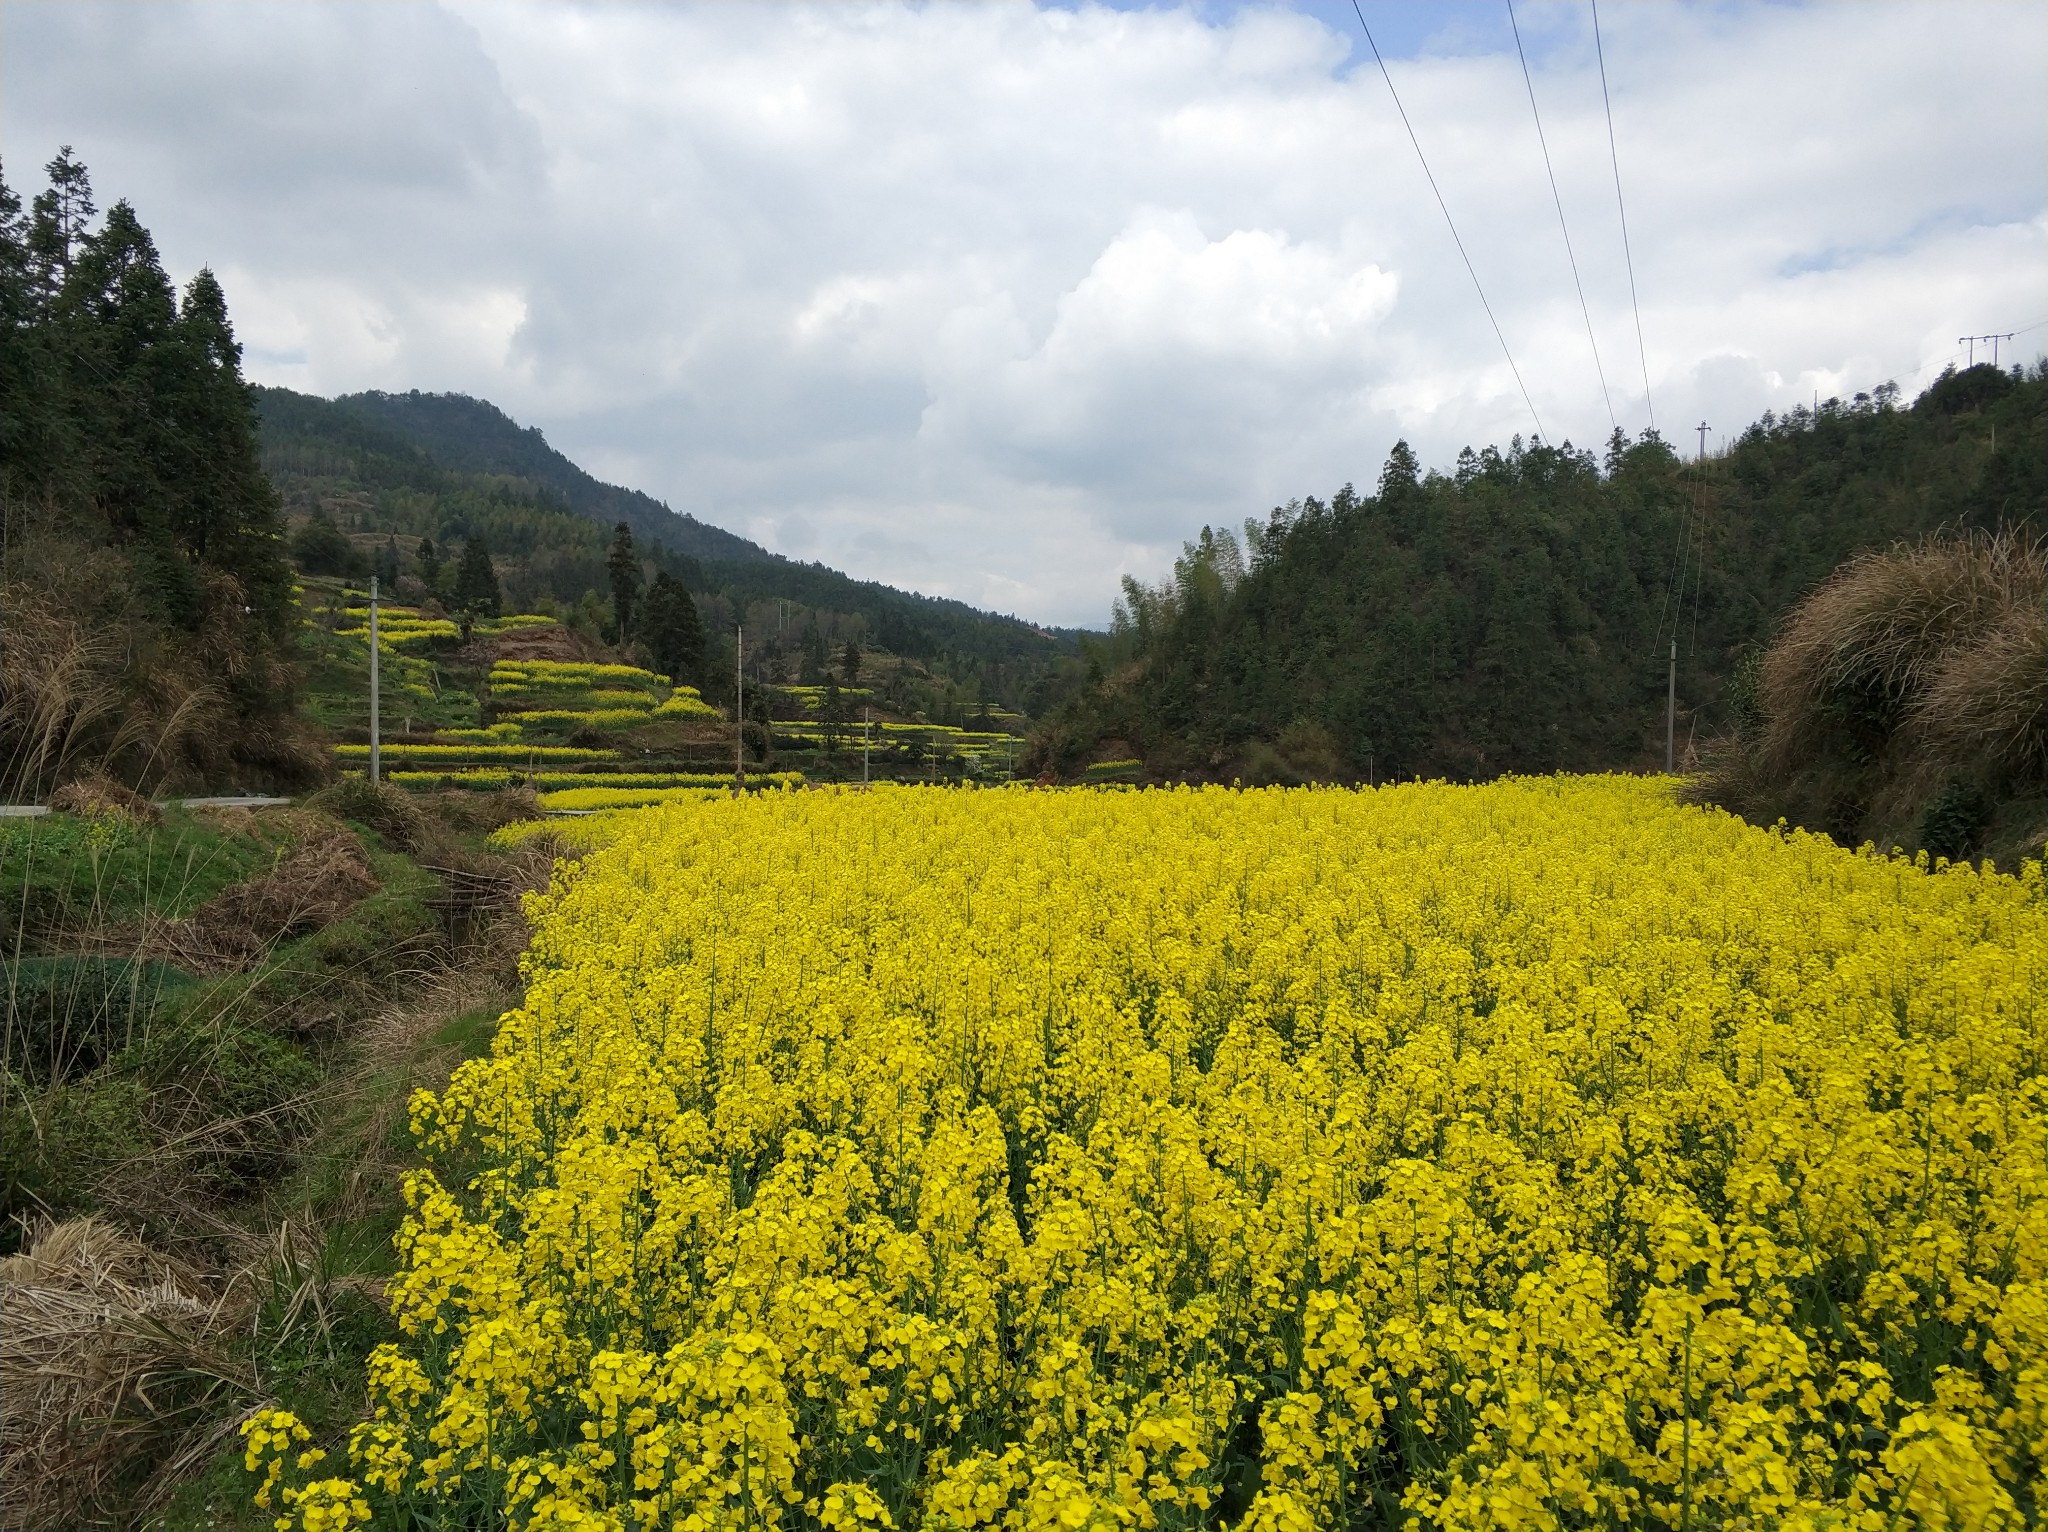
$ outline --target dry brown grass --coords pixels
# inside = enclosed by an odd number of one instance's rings
[[[88,817],[118,816],[142,827],[162,824],[163,814],[156,804],[97,770],[88,770],[50,795],[49,805],[53,810]]]
[[[1759,699],[1766,719],[1759,750],[1766,764],[1789,770],[1821,751],[1877,756],[1924,701],[1936,676],[1989,639],[2017,610],[2042,601],[2048,578],[2042,546],[2007,534],[1926,539],[1914,546],[1862,553],[1845,564],[1791,614],[1763,662]]]
[[[1766,822],[1781,816],[1852,842],[1866,838],[1912,845],[1927,805],[1943,790],[1977,793],[1989,804],[2048,794],[2048,544],[2009,533],[1940,537],[1854,557],[1790,614],[1762,663],[1757,693],[1761,721],[1750,735],[1722,742],[1695,794]]]
[[[429,847],[437,838],[437,827],[423,810],[419,800],[404,790],[385,783],[371,784],[364,776],[345,777],[307,798],[305,808],[361,823],[376,831],[393,849],[415,854]]]
[[[542,813],[537,794],[530,788],[521,787],[482,792],[457,790],[436,792],[430,799],[434,815],[456,830],[471,833],[487,833],[506,824],[538,818]]]
[[[92,770],[150,792],[172,782],[302,784],[320,781],[332,770],[323,740],[281,705],[293,682],[287,657],[253,629],[244,593],[232,578],[217,569],[202,573],[198,632],[172,627],[141,592],[145,582],[128,554],[64,532],[61,517],[45,518],[35,531],[10,543],[0,593],[0,797],[35,800]],[[235,704],[235,697],[280,699],[269,709]]]
[[[2048,784],[2048,594],[2038,589],[2030,599],[2022,599],[1974,644],[1945,656],[1914,703],[1909,722],[1939,759],[1952,768],[1972,761],[1993,763],[2010,783]]]
[[[231,1333],[245,1322],[251,1298],[245,1286],[216,1287],[197,1272],[94,1218],[44,1225],[32,1231],[24,1253],[0,1260],[0,1525],[29,1530],[78,1524],[112,1500],[142,1506],[213,1450],[233,1426],[235,1413],[223,1403],[255,1394],[256,1381],[230,1343]]]
[[[19,580],[0,590],[0,793],[30,799],[90,770],[145,783],[161,782],[178,771],[192,747],[223,728],[227,712],[219,694],[158,653],[149,635],[127,621],[104,622],[63,588]],[[125,569],[104,558],[87,559],[101,578],[125,579]]]
[[[361,843],[339,822],[318,813],[294,811],[287,816],[272,815],[270,829],[282,829],[290,838],[270,871],[226,889],[182,920],[155,922],[145,942],[145,949],[199,973],[216,973],[242,967],[264,955],[279,942],[326,926],[378,888]]]

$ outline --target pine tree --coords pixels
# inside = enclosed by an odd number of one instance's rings
[[[856,641],[849,638],[844,648],[841,659],[841,666],[846,686],[852,687],[856,684],[859,676],[863,658],[862,653]]]
[[[71,275],[74,263],[96,213],[87,167],[75,160],[71,146],[65,145],[45,167],[49,188],[35,199],[27,246],[46,305],[54,302]]]
[[[665,570],[658,572],[646,599],[642,630],[658,669],[678,685],[687,684],[696,678],[703,658],[703,635],[695,604],[683,584]]]
[[[209,444],[176,429],[172,401],[187,371],[176,344],[177,300],[150,236],[125,200],[110,210],[100,230],[78,242],[69,255],[69,269],[50,315],[54,342],[67,363],[71,424],[81,448],[73,478],[76,490],[97,507],[115,541],[129,549],[140,591],[176,626],[196,633],[205,618],[205,587],[198,570],[177,545],[178,477],[195,471]],[[54,197],[48,192],[37,201],[40,210]]]
[[[294,621],[290,576],[280,552],[281,500],[261,465],[254,395],[240,374],[241,348],[233,334],[222,289],[209,269],[203,268],[186,287],[172,339],[174,376],[164,404],[185,451],[171,485],[172,532],[185,555],[231,574],[237,582],[244,605],[279,639],[287,635]],[[206,451],[190,450],[203,441]]]
[[[480,535],[473,535],[466,541],[456,574],[453,598],[457,610],[476,616],[500,616],[501,599],[497,578],[488,548]]]
[[[31,246],[31,226],[19,197],[0,176],[0,496],[24,494],[32,484],[48,490],[57,465],[68,457],[60,370],[56,365],[46,326],[41,323],[46,304]]]
[[[430,537],[423,536],[415,553],[421,579],[430,591],[438,590],[443,568],[441,556]]]
[[[615,537],[607,559],[617,637],[623,643],[634,634],[636,612],[641,592],[641,570],[628,523],[620,520],[615,527]]]
[[[808,620],[802,638],[803,667],[802,672],[803,683],[807,685],[821,684],[829,662],[829,650],[814,613]]]

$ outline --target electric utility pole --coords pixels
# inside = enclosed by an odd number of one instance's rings
[[[1992,365],[1997,366],[1999,344],[2002,340],[2014,338],[2015,332],[2005,332],[1980,335],[1958,337],[1958,344],[1969,346],[1969,365],[1974,365],[1974,346],[1979,343],[1988,343],[1992,350]]]
[[[380,779],[380,703],[378,589],[378,578],[373,574],[370,585],[369,626],[370,692],[370,734],[369,779],[374,787]]]
[[[863,788],[869,785],[869,759],[871,732],[871,708],[863,707]]]
[[[1673,774],[1674,765],[1676,641],[1675,637],[1671,640],[1667,688],[1667,726],[1665,772],[1667,776]]]
[[[744,790],[744,691],[743,624],[736,628],[735,770],[733,794],[737,799]]]

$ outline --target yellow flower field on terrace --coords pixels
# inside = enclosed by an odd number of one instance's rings
[[[2041,879],[1920,868],[1674,805],[1655,781],[1553,779],[1377,790],[776,793],[638,812],[535,907],[526,1004],[414,1119],[434,1168],[414,1177],[392,1299],[408,1340],[372,1358],[374,1417],[324,1460],[274,1411],[251,1422],[249,1459],[281,1524],[553,1527],[2006,1528],[2036,1521],[2048,1441],[2048,917]]]

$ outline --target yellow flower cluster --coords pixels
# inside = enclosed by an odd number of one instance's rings
[[[511,726],[522,733],[528,729],[628,729],[655,719],[718,718],[718,712],[691,687],[671,687],[664,677],[633,666],[571,662],[500,660],[488,673],[492,698],[504,713],[499,727]]]
[[[278,1511],[272,1523],[277,1532],[344,1532],[371,1519],[371,1509],[356,1481],[339,1477],[313,1478],[329,1455],[322,1449],[304,1446],[312,1433],[287,1411],[262,1408],[242,1424],[245,1468],[263,1476],[254,1498],[259,1508]]]
[[[540,801],[544,809],[584,811],[615,809],[701,799],[731,792],[733,777],[726,775],[715,781],[682,781],[672,785],[623,787],[594,785],[543,792]],[[752,789],[761,789],[802,786],[806,778],[799,772],[748,773],[746,781]]]
[[[377,1355],[349,1485],[392,1524],[706,1528],[2016,1528],[2039,1523],[2048,1450],[2048,910],[2038,865],[2021,877],[1919,866],[1674,805],[1656,781],[1547,779],[1377,790],[785,793],[647,809],[534,904],[525,1006],[505,1016],[492,1051],[412,1109],[431,1167],[413,1176],[392,1302],[408,1340]]]
[[[454,646],[461,642],[461,628],[453,621],[423,617],[413,608],[395,608],[386,606],[380,613],[378,633],[380,648],[395,652]],[[353,623],[334,630],[342,635],[367,640],[369,632],[367,609]]]
[[[506,744],[470,744],[410,743],[400,740],[381,745],[384,760],[446,761],[455,764],[481,761],[575,763],[618,760],[617,750]],[[370,747],[363,743],[342,743],[333,746],[333,753],[344,762],[356,763],[368,759]]]
[[[502,787],[523,784],[544,792],[583,788],[731,788],[732,772],[662,771],[656,772],[587,772],[541,770],[527,772],[505,767],[477,767],[435,771],[392,771],[386,777],[398,785],[413,786]],[[749,772],[747,780],[752,784],[759,779],[767,785],[802,785],[805,779],[801,772]]]
[[[704,701],[696,689],[691,687],[676,687],[667,699],[654,708],[652,716],[659,718],[718,718],[722,716],[717,708]]]

